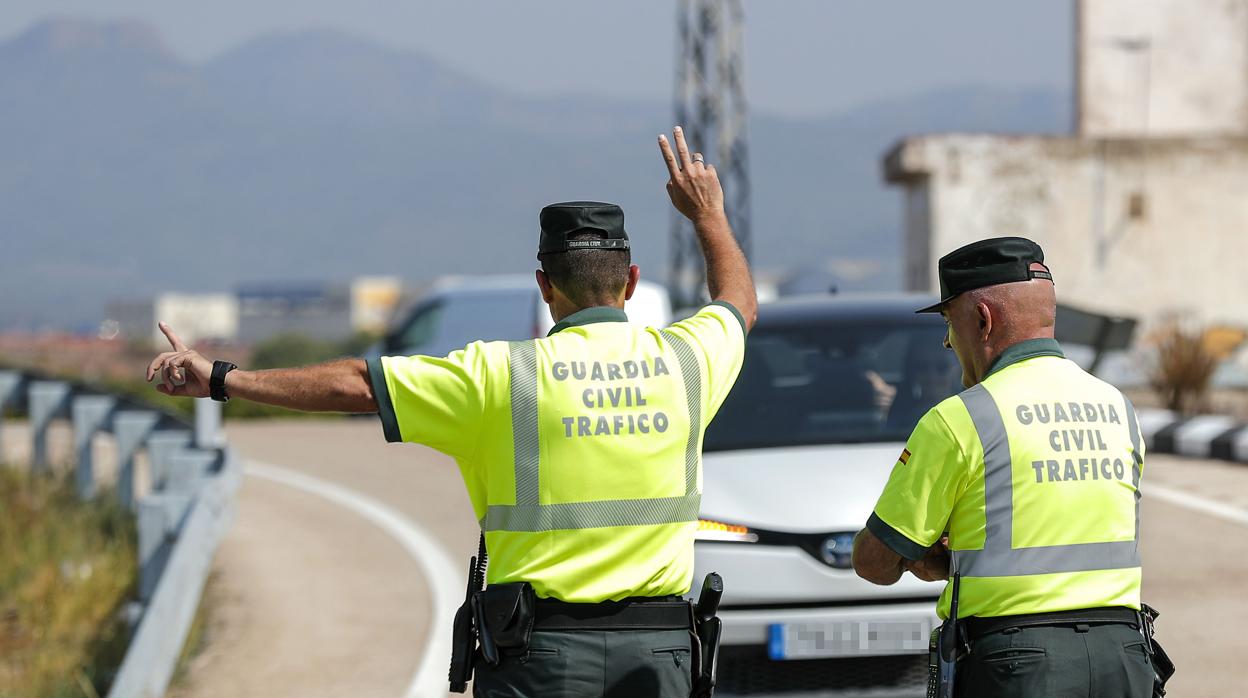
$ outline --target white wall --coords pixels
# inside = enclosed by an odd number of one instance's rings
[[[156,326],[156,322],[163,321],[169,324],[188,345],[203,339],[232,340],[238,336],[239,324],[239,306],[237,298],[230,294],[170,294],[158,295],[153,304],[154,317],[151,328],[153,341],[160,347],[167,345],[167,341]]]
[[[1077,132],[1084,136],[1193,135],[1248,135],[1248,0],[1079,0],[1076,12],[1077,29],[1076,48],[1078,121]]]
[[[948,135],[908,139],[889,158],[887,175],[891,181],[904,183],[907,191],[906,268],[930,267],[930,277],[907,273],[911,290],[936,292],[935,262],[940,256],[968,242],[993,236],[1022,235],[1040,243],[1053,270],[1060,301],[1091,310],[1152,320],[1176,312],[1203,322],[1229,322],[1248,327],[1248,139],[1183,139],[1102,141],[1068,138]],[[1127,208],[1132,195],[1143,196],[1143,216],[1133,218]]]

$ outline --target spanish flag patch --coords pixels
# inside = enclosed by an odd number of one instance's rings
[[[908,464],[908,461],[911,456],[911,452],[907,449],[903,449],[898,461],[903,465]]]

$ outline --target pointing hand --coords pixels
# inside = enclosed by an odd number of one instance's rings
[[[150,383],[158,374],[161,378],[156,387],[159,392],[169,395],[192,397],[209,397],[209,384],[213,363],[195,351],[189,349],[167,324],[161,322],[158,327],[168,340],[173,350],[159,355],[149,364],[145,377]]]

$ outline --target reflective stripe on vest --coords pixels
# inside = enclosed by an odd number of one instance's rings
[[[1128,541],[1014,548],[1012,544],[1013,511],[1012,462],[1006,429],[996,402],[981,383],[959,394],[975,426],[984,454],[985,540],[983,550],[951,550],[952,570],[968,577],[995,577],[1033,575],[1139,567],[1139,486],[1142,464],[1140,452],[1138,426],[1133,406],[1126,400],[1127,417],[1133,449],[1132,477],[1135,488],[1135,540]]]
[[[537,400],[537,367],[535,343],[531,340],[509,342],[509,356],[516,497],[514,505],[488,505],[486,514],[480,523],[483,531],[530,532],[583,529],[618,526],[653,525],[697,521],[700,509],[700,494],[697,490],[698,442],[701,431],[701,379],[696,357],[684,338],[663,331],[663,336],[671,345],[681,366],[689,412],[689,428],[685,452],[685,494],[677,497],[607,500],[546,504],[540,504],[540,448]]]

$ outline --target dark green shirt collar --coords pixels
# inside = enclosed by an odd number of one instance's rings
[[[1065,358],[1059,343],[1054,339],[1042,338],[1026,340],[1007,347],[997,359],[991,365],[985,377],[994,373],[1008,366],[1025,360],[1042,356],[1053,356]]]
[[[583,309],[566,317],[552,327],[547,337],[570,327],[602,322],[627,322],[628,319],[624,310],[608,306],[600,306]]]

